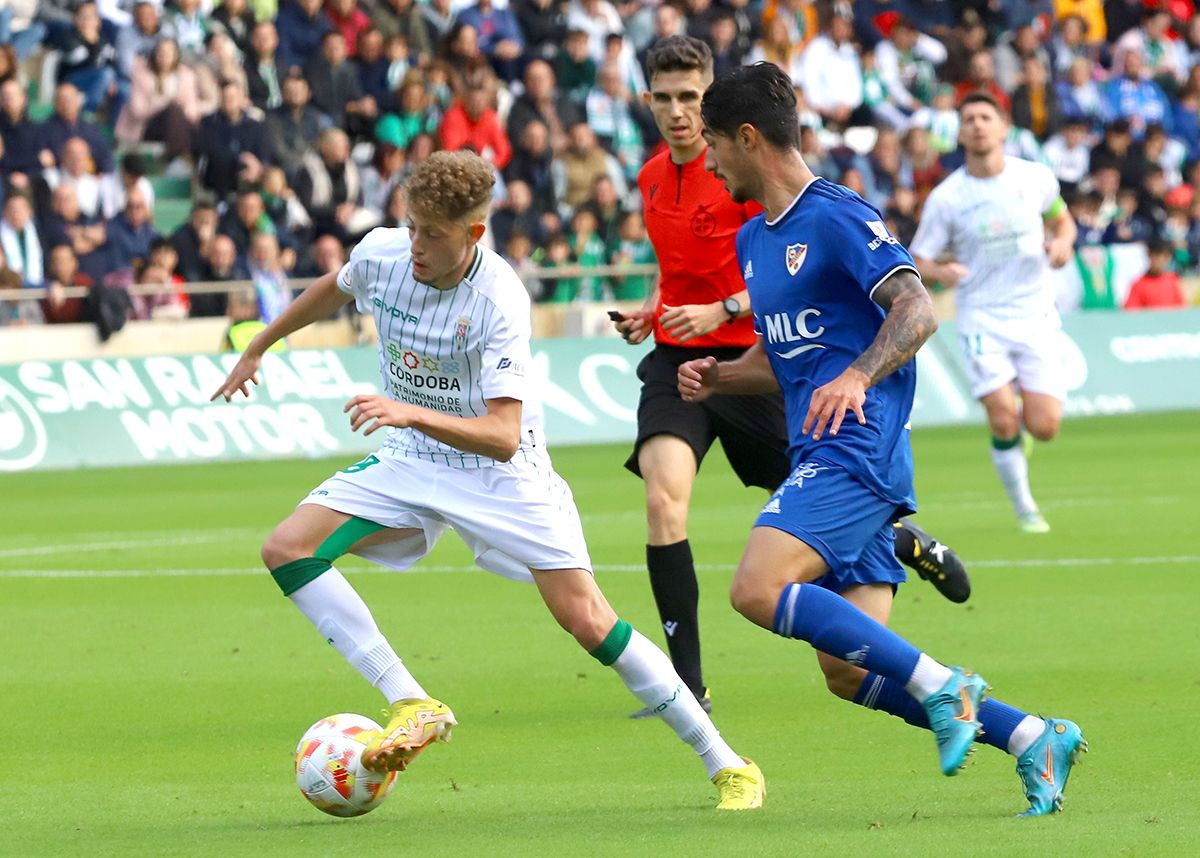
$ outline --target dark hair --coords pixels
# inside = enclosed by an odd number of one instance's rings
[[[646,60],[647,79],[652,81],[655,75],[662,72],[687,71],[698,71],[703,75],[711,75],[713,66],[712,54],[708,44],[699,39],[686,36],[669,36],[658,41],[650,48]]]
[[[120,164],[123,171],[128,174],[139,179],[145,176],[149,171],[145,158],[134,152],[128,152],[122,158]]]
[[[796,97],[790,77],[773,63],[760,62],[753,65],[740,67],[721,76],[706,91],[702,101],[701,112],[706,128],[727,137],[732,137],[743,124],[750,124],[776,149],[799,149],[799,123]]]
[[[968,106],[972,104],[988,104],[1003,118],[1007,118],[1007,113],[994,96],[988,92],[981,90],[976,90],[968,93],[963,97],[958,106],[960,112]]]
[[[1173,254],[1174,249],[1171,243],[1161,238],[1153,238],[1147,242],[1147,249],[1148,255],[1167,254]]]

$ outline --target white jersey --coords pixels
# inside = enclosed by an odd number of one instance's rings
[[[990,178],[973,177],[962,166],[933,189],[926,202],[922,218],[909,249],[914,256],[936,261],[947,253],[968,269],[968,275],[957,285],[956,296],[959,320],[981,316],[999,319],[1031,319],[1055,316],[1053,286],[1049,279],[1049,265],[1045,249],[1044,216],[1054,211],[1060,194],[1059,182],[1049,167],[1007,155],[1002,172]]]
[[[383,388],[392,399],[465,418],[485,416],[487,399],[510,398],[523,402],[521,441],[518,458],[543,448],[541,403],[526,375],[530,367],[531,318],[528,292],[511,267],[497,253],[479,246],[461,283],[444,291],[418,282],[412,276],[410,235],[407,229],[376,228],[356,246],[337,277],[338,287],[355,298],[359,310],[374,317],[379,336],[378,350]],[[391,428],[380,453],[417,458],[459,468],[487,467],[497,464],[493,458],[461,451],[412,428]]]

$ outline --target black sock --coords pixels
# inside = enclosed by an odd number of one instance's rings
[[[678,543],[662,546],[647,546],[646,555],[651,586],[666,636],[668,650],[673,664],[681,679],[699,698],[705,691],[702,677],[697,609],[699,593],[690,545],[685,539]]]

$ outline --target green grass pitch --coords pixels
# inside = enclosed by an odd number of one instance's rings
[[[624,854],[851,855],[1196,855],[1200,838],[1197,714],[1200,710],[1199,437],[1195,413],[1069,421],[1059,442],[1039,447],[1032,465],[1035,491],[1054,530],[1047,536],[1019,536],[990,465],[982,429],[926,430],[915,433],[922,524],[960,550],[973,571],[974,595],[966,606],[952,606],[917,579],[899,590],[893,626],[940,659],[976,667],[1007,702],[1080,721],[1093,750],[1072,777],[1064,815],[1032,821],[1013,818],[1025,805],[1010,758],[982,746],[960,777],[939,776],[932,737],[889,717],[838,701],[824,691],[810,648],[752,627],[727,607],[727,580],[764,494],[738,487],[718,451],[705,464],[694,503],[690,530],[701,571],[703,640],[717,723],[736,748],[762,764],[770,790],[762,813],[719,817],[701,766],[662,724],[626,720],[638,703],[554,625],[530,588],[466,569],[470,558],[452,535],[415,574],[376,574],[354,557],[343,563],[398,651],[431,692],[451,704],[461,722],[452,744],[431,749],[401,780],[383,808],[356,821],[327,818],[304,803],[293,784],[290,753],[303,730],[320,716],[344,710],[377,715],[382,701],[316,634],[258,568],[257,548],[273,523],[340,462],[314,461],[163,467],[4,476],[0,481],[0,710],[4,727],[0,788],[0,855],[603,855]],[[642,562],[644,535],[640,483],[620,469],[624,447],[558,449],[555,462],[574,487],[602,585],[622,616],[661,642]]]

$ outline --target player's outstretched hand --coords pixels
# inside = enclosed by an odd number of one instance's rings
[[[210,397],[210,401],[214,401],[219,397],[224,397],[225,401],[229,402],[235,393],[240,392],[245,396],[249,397],[249,381],[257,386],[259,382],[258,374],[261,363],[261,355],[244,352],[221,387]]]
[[[664,305],[661,319],[664,330],[681,343],[711,332],[727,321],[729,317],[720,302],[713,304],[706,304],[675,306]]]
[[[677,381],[678,389],[683,400],[689,402],[699,402],[711,395],[719,375],[718,361],[712,357],[705,357],[685,362],[678,367]]]
[[[1072,243],[1060,238],[1056,238],[1049,241],[1045,244],[1045,248],[1049,264],[1054,268],[1061,268],[1071,261],[1074,255],[1074,247]]]
[[[867,424],[863,409],[870,379],[859,370],[848,368],[832,381],[818,388],[813,392],[809,409],[802,426],[802,434],[812,433],[813,440],[820,440],[828,425],[830,436],[836,436],[848,411],[854,413],[861,425]]]
[[[941,271],[938,279],[945,288],[956,288],[969,274],[969,270],[959,262],[952,261],[946,263],[941,267]]]
[[[654,313],[646,311],[626,314],[622,320],[615,323],[616,329],[625,341],[632,345],[637,345],[646,340],[653,330]]]
[[[381,428],[387,426],[405,428],[413,424],[414,406],[398,402],[385,396],[376,395],[357,395],[344,406],[344,413],[349,412],[352,431],[357,431],[371,420],[372,421],[362,434],[369,435]]]

